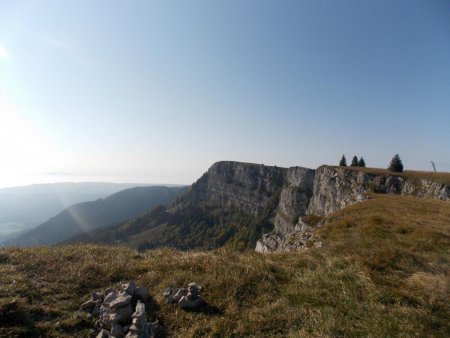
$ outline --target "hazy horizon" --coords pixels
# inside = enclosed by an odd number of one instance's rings
[[[96,181],[95,179],[88,181],[83,181],[81,176],[78,181],[78,177],[72,177],[71,176],[72,180],[63,180],[68,177],[62,175],[61,180],[48,181],[44,181],[35,183],[18,185],[14,186],[6,186],[0,187],[0,191],[2,190],[6,190],[18,188],[23,188],[35,186],[57,185],[61,185],[68,184],[66,185],[77,184],[81,185],[84,184],[116,185],[120,186],[120,185],[136,187],[143,186],[185,186],[188,184],[179,184],[163,183],[141,182],[136,182],[118,181],[114,182],[108,181]],[[37,182],[34,179],[33,182]]]
[[[159,182],[153,182],[148,178],[144,178],[140,181],[135,181],[140,177],[130,176],[130,180],[122,176],[115,177],[95,176],[89,176],[87,177],[83,175],[78,176],[74,175],[43,175],[29,176],[25,175],[21,177],[21,183],[14,185],[0,185],[0,190],[4,189],[29,186],[34,185],[57,184],[88,183],[111,184],[119,184],[153,185],[170,186],[181,186],[190,185],[195,182],[185,183]]]
[[[191,184],[216,161],[231,160],[286,167],[297,166],[315,168],[322,164],[337,164],[344,153],[349,163],[354,155],[363,156],[368,166],[386,168],[394,154],[399,153],[407,170],[433,170],[429,161],[435,161],[438,171],[450,171],[450,2],[442,0],[430,1],[407,0],[389,1],[258,1],[228,2],[212,1],[93,1],[7,1],[0,2],[0,188],[63,181],[170,184]]]
[[[119,184],[153,185],[170,186],[189,186],[193,184],[208,168],[207,168],[197,177],[191,182],[182,183],[164,182],[153,182],[148,178],[143,178],[141,181],[129,181],[137,178],[130,176],[130,180],[124,179],[124,177],[107,177],[111,180],[105,180],[105,176],[89,177],[89,180],[86,180],[86,176],[54,175],[45,176],[47,175],[35,176],[22,176],[23,180],[21,184],[15,185],[4,185],[0,186],[0,190],[4,189],[29,186],[34,185],[57,184],[62,184],[66,183],[68,184],[77,183],[84,184],[82,183]],[[432,172],[433,170],[427,167],[425,171]],[[327,163],[327,165],[337,165],[337,163]],[[448,172],[450,171],[442,170],[439,172]],[[415,170],[412,168],[408,168],[407,170]],[[347,160],[349,164],[351,158]],[[241,161],[245,163],[249,161]],[[317,169],[315,167],[309,169]],[[283,167],[282,165],[277,167]]]

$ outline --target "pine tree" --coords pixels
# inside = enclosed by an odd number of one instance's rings
[[[397,153],[392,159],[390,163],[389,170],[395,172],[403,172],[403,165],[399,155]]]
[[[346,155],[342,155],[342,157],[339,163],[339,166],[347,166],[347,162],[345,156]]]
[[[351,165],[352,166],[358,166],[358,159],[356,155],[355,155],[352,160]]]
[[[358,162],[358,166],[361,167],[366,167],[366,164],[364,159],[362,158],[364,157],[361,157]]]

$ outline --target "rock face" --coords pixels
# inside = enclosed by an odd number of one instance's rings
[[[275,231],[285,234],[289,233],[295,230],[295,226],[299,218],[300,217],[306,214],[308,206],[313,195],[314,174],[314,170],[298,167],[293,167],[286,170],[282,189],[280,194],[279,203],[274,221]]]
[[[405,195],[411,195],[423,198],[429,198],[441,200],[448,201],[450,200],[450,185],[437,182],[430,179],[423,178],[414,183],[407,181],[404,182],[401,189],[401,193]]]
[[[366,199],[366,192],[369,186],[369,177],[362,172],[340,168],[321,166],[316,171],[314,183],[313,195],[308,210],[308,214],[325,215]],[[393,183],[391,188],[395,188]]]
[[[283,185],[287,170],[283,168],[236,162],[217,162],[211,166],[209,170],[194,184],[189,194],[188,203],[198,206],[199,205],[214,208],[218,207],[237,210],[249,214],[257,215],[264,207],[274,194],[279,194],[279,190]]]
[[[299,167],[284,168],[237,162],[217,162],[194,184],[184,200],[179,206],[189,204],[213,209],[236,210],[255,217],[275,199],[277,203],[271,207],[275,208],[272,222],[274,230],[270,235],[265,235],[257,242],[256,251],[260,252],[293,250],[306,245],[313,233],[313,229],[301,222],[304,215],[316,215],[323,216],[367,199],[368,192],[411,195],[450,201],[450,186],[427,178],[416,179],[401,175],[368,173],[350,168],[329,166],[324,165],[315,170]]]
[[[255,250],[262,253],[274,251],[291,251],[311,245],[320,246],[320,243],[313,241],[314,226],[308,225],[301,220],[303,215],[316,215],[323,216],[367,199],[368,192],[409,195],[420,197],[450,201],[450,185],[438,182],[428,178],[411,178],[388,174],[374,174],[341,167],[321,166],[314,172],[310,174],[302,168],[300,173],[291,168],[287,171],[292,173],[291,180],[286,180],[285,188],[282,190],[275,220],[275,231],[270,234],[265,234],[257,243]],[[300,196],[293,192],[303,191]],[[296,184],[292,185],[292,178]],[[313,176],[313,183],[310,182]]]
[[[264,251],[292,249],[300,243],[306,243],[304,239],[309,236],[308,231],[301,226],[300,218],[309,215],[323,216],[367,199],[369,192],[410,195],[450,201],[450,183],[443,183],[433,179],[434,175],[415,173],[395,174],[375,170],[374,174],[357,168],[322,166],[315,170],[299,167],[283,168],[272,166],[235,162],[223,161],[213,164],[205,174],[195,182],[187,192],[176,200],[169,208],[159,207],[146,214],[122,224],[90,235],[97,243],[120,244],[131,243],[141,250],[159,247],[173,247],[183,250],[198,248],[210,249],[229,244],[239,249],[253,248],[262,234],[273,231],[270,236],[265,235],[257,245],[257,251]],[[139,234],[143,234],[140,242],[136,243]]]
[[[321,247],[322,243],[314,238],[314,230],[324,224],[323,221],[313,223],[307,220],[307,217],[300,217],[293,231],[286,233],[276,233],[264,234],[261,239],[257,242],[255,251],[262,253],[288,251],[295,251],[309,247]]]
[[[314,189],[310,204],[308,208],[308,214],[325,215],[361,201],[367,198],[367,192],[410,195],[425,198],[429,198],[443,200],[450,200],[450,185],[437,182],[428,178],[410,179],[394,175],[373,174],[339,167],[321,166],[316,171],[314,182]]]
[[[314,170],[300,167],[285,168],[229,161],[215,163],[193,186],[186,199],[189,204],[205,206],[209,208],[219,208],[237,210],[246,214],[257,216],[273,199],[280,199],[274,222],[275,229],[284,232],[292,230],[299,217],[305,214],[313,193],[314,175]]]
[[[256,244],[255,251],[258,252],[263,253],[283,251],[285,250],[285,236],[277,233],[267,233],[269,234],[264,234],[261,238]]]
[[[97,328],[101,329],[96,338],[124,337],[131,338],[145,338],[156,337],[161,334],[162,328],[156,323],[147,323],[145,317],[145,304],[149,298],[148,292],[145,288],[136,286],[134,282],[130,282],[123,285],[121,290],[109,289],[102,293],[91,293],[91,299],[81,305],[80,309],[87,312],[94,317],[99,317],[96,323]]]
[[[366,199],[368,192],[413,195],[419,197],[431,198],[443,200],[450,200],[450,185],[441,183],[428,178],[412,179],[390,174],[374,174],[343,167],[321,166],[316,170],[300,167],[284,168],[254,164],[224,161],[213,164],[209,170],[193,185],[184,202],[212,208],[234,209],[255,216],[266,207],[270,200],[277,196],[279,202],[276,208],[276,215],[273,222],[276,231],[283,234],[293,232],[300,217],[308,214],[325,215]]]

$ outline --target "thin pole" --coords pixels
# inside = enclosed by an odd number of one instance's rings
[[[432,167],[433,165],[434,172],[436,172],[436,168],[435,165],[433,161],[431,161]]]

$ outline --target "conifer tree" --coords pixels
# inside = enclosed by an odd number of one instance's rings
[[[356,155],[355,155],[352,160],[351,165],[352,166],[358,166],[358,159]]]
[[[347,162],[345,156],[346,155],[342,155],[342,157],[339,163],[339,166],[347,166]]]
[[[362,158],[364,157],[361,157],[358,162],[358,166],[361,167],[366,167],[366,164],[364,159]]]
[[[395,172],[403,172],[403,165],[399,155],[397,153],[392,159],[390,163],[389,170]]]

